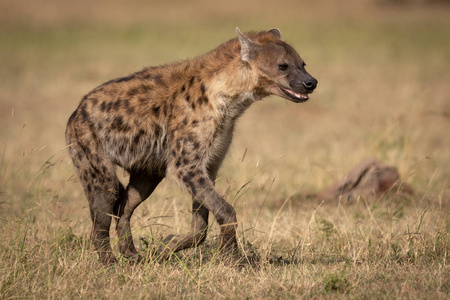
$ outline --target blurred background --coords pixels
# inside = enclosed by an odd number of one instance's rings
[[[218,298],[329,298],[337,295],[346,298],[447,298],[450,290],[448,260],[450,219],[450,0],[284,0],[279,1],[211,0],[176,1],[0,0],[0,226],[0,298],[124,298]],[[91,224],[88,205],[66,150],[64,134],[66,122],[84,95],[103,82],[135,72],[145,67],[198,56],[235,37],[236,25],[243,31],[280,29],[286,41],[296,48],[307,64],[307,70],[320,82],[307,103],[297,104],[273,96],[254,104],[238,121],[234,140],[216,184],[219,193],[235,206],[238,216],[238,236],[241,249],[260,267],[246,266],[243,271],[214,262],[218,226],[211,220],[211,231],[204,246],[178,254],[182,258],[165,263],[151,261],[141,265],[124,264],[108,269],[101,268],[88,240]],[[189,195],[172,183],[164,180],[148,200],[139,206],[131,220],[136,247],[148,257],[166,234],[189,232],[191,216]],[[394,191],[375,199],[329,200],[307,198],[305,194],[322,190],[345,175],[354,165],[366,157],[373,157],[398,169],[402,180],[414,189],[414,195],[403,195]],[[117,239],[112,229],[113,249],[117,254]],[[128,175],[118,169],[119,176],[126,182]]]
[[[239,26],[242,31],[280,29],[286,41],[294,46],[307,63],[307,69],[320,83],[308,103],[297,105],[274,96],[256,104],[240,119],[231,151],[224,165],[218,187],[223,194],[231,193],[247,182],[255,198],[266,197],[269,185],[275,206],[288,195],[322,189],[347,173],[350,168],[364,157],[377,157],[383,162],[397,167],[403,179],[423,194],[436,201],[449,201],[450,149],[450,1],[417,0],[283,1],[202,0],[188,1],[99,1],[1,0],[0,5],[0,148],[1,152],[0,187],[3,207],[18,214],[23,212],[23,200],[37,189],[42,195],[30,205],[58,204],[50,210],[53,215],[60,209],[63,215],[69,210],[77,211],[87,221],[88,215],[85,201],[66,152],[64,136],[65,124],[82,96],[105,81],[132,73],[145,67],[198,56],[235,37],[235,27]],[[163,198],[174,192],[170,187],[159,192]]]

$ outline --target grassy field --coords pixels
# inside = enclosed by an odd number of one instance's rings
[[[385,1],[347,1],[343,4],[323,1],[208,1],[129,1],[126,5],[114,0],[104,4],[94,1],[7,1],[0,2],[0,227],[0,299],[33,298],[104,298],[125,299],[148,298],[389,298],[446,299],[450,296],[449,240],[450,219],[450,7],[440,4],[426,6],[404,4],[400,6],[387,6]],[[118,265],[107,268],[100,264],[89,240],[90,220],[87,204],[66,151],[64,137],[65,123],[83,95],[105,81],[137,71],[143,67],[199,55],[234,37],[236,25],[243,31],[279,28],[287,41],[295,47],[306,61],[310,73],[319,80],[318,89],[306,104],[297,105],[275,97],[256,104],[239,120],[233,145],[220,173],[216,188],[238,211],[240,249],[249,260],[240,268],[218,257],[215,247],[218,228],[213,219],[207,242],[197,249],[182,252],[170,261],[160,261],[151,254],[159,239],[167,234],[188,232],[190,222],[190,198],[172,182],[164,181],[150,198],[137,209],[132,220],[135,242],[147,259],[145,263],[134,265],[122,260]],[[380,198],[326,201],[304,197],[308,193],[323,189],[342,177],[364,157],[377,157],[383,162],[397,167],[404,181],[415,190],[412,196],[392,192]]]

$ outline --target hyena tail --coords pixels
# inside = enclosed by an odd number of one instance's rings
[[[66,140],[68,147],[69,154],[72,160],[89,203],[91,219],[93,224],[91,234],[91,239],[94,245],[95,249],[98,253],[101,261],[105,264],[111,264],[116,262],[110,244],[109,234],[112,216],[117,216],[121,200],[125,193],[125,189],[118,179],[116,173],[114,165],[101,148],[95,135],[88,126],[81,123],[76,124],[72,116],[67,126],[66,133]]]

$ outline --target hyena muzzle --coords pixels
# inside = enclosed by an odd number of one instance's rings
[[[209,212],[213,215],[220,226],[219,248],[225,252],[237,253],[236,227],[237,223],[235,209],[213,189],[217,173],[231,142],[235,121],[252,103],[270,95],[276,95],[297,103],[306,101],[317,85],[317,80],[306,72],[304,62],[294,48],[284,42],[280,31],[276,29],[262,32],[251,32],[244,35],[237,29],[238,37],[227,42],[203,56],[162,66],[146,68],[136,73],[104,83],[86,95],[68,121],[66,135],[69,152],[88,200],[92,224],[91,238],[102,262],[108,264],[116,262],[110,246],[109,233],[112,216],[117,220],[116,227],[120,252],[124,257],[139,258],[138,253],[134,245],[130,225],[130,219],[136,207],[150,195],[164,177],[171,177],[187,188],[193,199],[191,232],[183,236],[167,236],[159,249],[162,256],[167,257],[174,252],[201,244],[206,238]],[[125,188],[116,176],[116,166],[120,166],[130,174],[129,183]]]

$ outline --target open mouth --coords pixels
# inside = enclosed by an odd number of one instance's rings
[[[310,97],[306,94],[297,93],[289,89],[279,86],[280,90],[293,101],[298,103],[307,101],[309,98]]]

